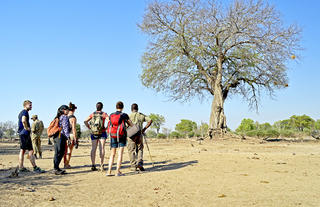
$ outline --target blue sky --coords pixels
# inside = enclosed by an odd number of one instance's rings
[[[30,114],[38,114],[47,126],[53,118],[57,109],[62,104],[66,104],[70,101],[74,102],[78,107],[76,114],[80,123],[94,110],[96,101],[102,101],[105,105],[104,110],[109,113],[114,111],[115,103],[121,99],[125,104],[125,111],[129,112],[131,103],[138,103],[142,112],[147,114],[152,113],[162,114],[168,120],[164,126],[172,129],[182,119],[189,119],[199,122],[208,122],[210,111],[211,100],[200,102],[195,99],[187,103],[171,102],[162,94],[158,94],[151,90],[143,87],[139,79],[141,71],[140,58],[147,44],[147,37],[138,30],[137,23],[141,22],[147,1],[142,0],[108,1],[61,0],[51,1],[21,1],[1,0],[0,5],[0,72],[1,76],[0,87],[1,100],[0,105],[0,121],[17,121],[17,116],[22,107],[23,100],[28,99],[33,100],[33,109]],[[320,97],[318,81],[320,77],[319,62],[320,54],[319,50],[320,22],[319,1],[311,0],[306,2],[295,0],[287,0],[277,1],[271,1],[280,10],[286,24],[297,23],[303,28],[302,46],[306,49],[301,53],[303,59],[297,63],[292,62],[289,66],[289,88],[276,92],[276,99],[272,100],[266,95],[262,96],[259,113],[252,111],[248,108],[247,103],[237,96],[227,100],[225,107],[227,118],[228,126],[235,130],[243,118],[251,118],[260,122],[272,122],[287,118],[294,114],[306,114],[315,119],[320,119]]]

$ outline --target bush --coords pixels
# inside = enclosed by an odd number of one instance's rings
[[[195,133],[194,132],[190,132],[186,135],[190,138],[194,137]]]
[[[266,133],[264,135],[265,137],[278,138],[280,135],[281,134],[277,131],[272,129],[268,129],[270,130],[267,130],[263,133]]]
[[[296,132],[295,132],[292,130],[280,130],[280,134],[282,137],[291,138],[295,138],[296,136]]]
[[[156,132],[152,130],[148,130],[146,133],[146,136],[149,138],[156,138],[157,137],[157,133]]]
[[[276,138],[280,136],[280,133],[278,131],[271,129],[267,130],[253,130],[246,132],[246,136],[253,137],[263,138],[267,137]]]
[[[256,129],[256,126],[253,120],[251,119],[243,119],[241,122],[241,123],[237,129],[235,130],[238,132],[247,132],[252,131]]]
[[[247,136],[252,137],[257,137],[258,131],[256,130],[250,130],[252,131],[248,131],[244,134]]]
[[[161,133],[160,132],[157,136],[157,138],[162,138],[162,139],[167,137],[165,134]]]
[[[181,134],[175,131],[174,131],[170,133],[170,137],[173,138],[180,138],[183,136]]]

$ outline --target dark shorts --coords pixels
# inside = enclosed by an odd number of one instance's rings
[[[30,135],[30,133],[24,133],[19,135],[20,139],[20,149],[27,150],[33,150],[32,143]]]
[[[108,136],[106,132],[104,132],[100,135],[95,135],[91,134],[91,140],[103,139],[107,139]]]
[[[110,147],[112,148],[125,147],[127,143],[127,139],[126,136],[123,137],[119,139],[119,143],[117,139],[118,138],[110,138]]]

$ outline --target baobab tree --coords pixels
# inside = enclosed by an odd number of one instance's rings
[[[153,1],[149,3],[144,15],[142,22],[138,25],[141,30],[150,37],[148,46],[142,57],[142,69],[141,80],[144,86],[154,89],[158,92],[163,92],[174,101],[185,101],[195,97],[202,99],[212,97],[212,101],[209,128],[222,131],[226,130],[226,119],[224,111],[225,100],[232,95],[240,95],[248,102],[250,107],[258,109],[259,99],[263,91],[273,97],[276,89],[288,87],[287,68],[288,61],[297,58],[300,47],[301,29],[296,25],[284,25],[279,12],[271,5],[261,0],[235,0],[227,5],[215,0],[172,0],[170,1]]]

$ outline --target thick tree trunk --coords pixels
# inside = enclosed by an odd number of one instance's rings
[[[226,131],[226,117],[224,113],[224,101],[222,97],[222,91],[221,93],[217,93],[217,90],[214,96],[211,108],[210,120],[209,125],[209,129],[210,135],[209,133],[210,138],[217,135],[223,136],[223,135]]]
[[[223,136],[223,135],[226,131],[226,118],[224,112],[224,102],[225,98],[223,96],[223,92],[221,84],[222,80],[222,66],[220,61],[218,61],[218,73],[214,86],[214,96],[211,108],[210,120],[209,125],[209,137],[211,138],[218,135],[219,136]]]

